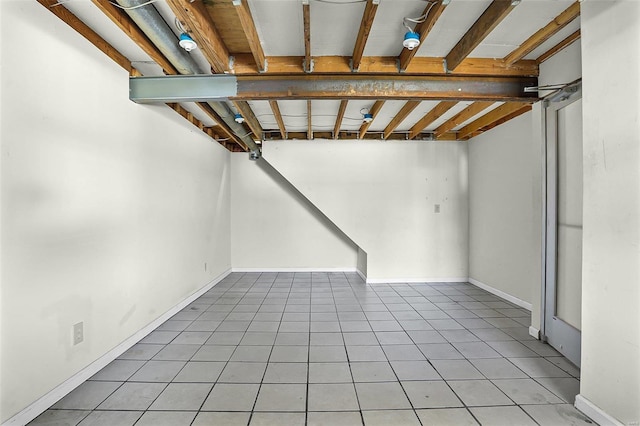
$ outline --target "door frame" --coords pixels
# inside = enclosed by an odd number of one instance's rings
[[[558,136],[557,112],[582,98],[581,79],[566,88],[547,97],[543,101],[542,119],[543,127],[543,199],[544,233],[543,254],[544,258],[541,315],[541,338],[546,341],[577,366],[580,367],[581,347],[581,332],[555,315],[556,297],[557,249],[557,238],[558,154],[557,150]]]

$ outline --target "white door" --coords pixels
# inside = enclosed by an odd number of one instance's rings
[[[547,144],[547,224],[545,308],[544,335],[549,343],[576,365],[580,366],[582,270],[582,196],[583,192],[582,169],[583,162],[582,147],[582,104],[580,92],[568,99],[548,103],[546,110]]]

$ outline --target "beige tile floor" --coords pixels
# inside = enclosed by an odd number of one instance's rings
[[[32,425],[216,425],[504,425],[580,425],[592,423],[571,406],[579,389],[579,371],[554,349],[528,336],[530,313],[467,283],[365,284],[356,273],[233,273],[33,421]]]

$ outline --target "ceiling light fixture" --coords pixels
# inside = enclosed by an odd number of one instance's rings
[[[362,108],[360,111],[360,112],[363,116],[363,123],[369,123],[373,121],[373,116],[367,108]]]
[[[410,30],[405,33],[403,42],[403,46],[409,50],[412,50],[419,46],[420,42],[420,35],[414,31]]]
[[[245,119],[244,118],[240,113],[236,113],[234,116],[234,120],[235,122],[240,124],[244,123]]]
[[[180,34],[180,38],[179,45],[188,52],[189,52],[197,48],[197,45],[195,41],[185,32],[184,32]]]

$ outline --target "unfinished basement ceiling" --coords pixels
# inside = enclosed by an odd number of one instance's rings
[[[500,92],[504,80],[520,85],[520,90],[535,85],[539,64],[580,37],[579,3],[571,0],[449,0],[384,0],[151,0],[127,0],[136,6],[156,9],[176,37],[175,44],[183,27],[200,47],[188,53],[204,73],[236,74],[239,78],[251,76],[267,81],[281,75],[300,77],[307,92],[290,92],[284,97],[276,95],[258,98],[232,97],[222,103],[227,113],[214,112],[199,99],[169,106],[232,151],[250,149],[245,137],[256,141],[284,139],[347,138],[442,140],[466,140],[530,110],[536,94]],[[95,45],[112,47],[108,54],[134,76],[160,76],[177,73],[172,66],[131,19],[127,11],[106,0],[37,0]],[[335,76],[355,76],[366,80],[374,90],[370,93],[326,92],[315,90],[317,82],[332,82]],[[393,91],[394,79],[427,79],[425,97]],[[426,20],[424,24],[406,23],[419,34],[422,42],[412,52],[401,46],[406,29],[402,18]],[[435,85],[454,78],[462,93],[436,91],[430,96],[430,77]],[[237,112],[246,119],[239,128],[230,121]],[[490,86],[493,91],[490,99],[476,88]],[[363,123],[364,113],[373,114],[373,122]],[[72,19],[74,15],[89,27],[88,31]],[[349,82],[338,82],[339,88],[348,88]]]

